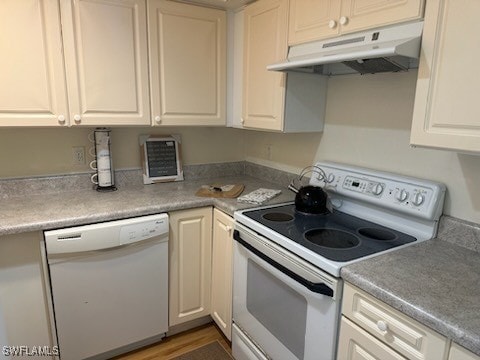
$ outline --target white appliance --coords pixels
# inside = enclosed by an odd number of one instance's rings
[[[313,71],[329,75],[339,74],[344,72],[341,67],[318,67],[321,65],[341,63],[354,70],[361,73],[368,73],[406,70],[417,63],[411,63],[411,59],[418,59],[420,54],[421,39],[423,28],[423,21],[396,25],[340,36],[336,38],[306,43],[290,47],[286,61],[266,66],[268,70],[286,71],[309,68]]]
[[[94,359],[108,359],[115,355],[159,340],[165,336],[168,326],[168,214],[161,214],[44,232],[52,293],[55,323],[61,360]]]
[[[234,290],[233,313],[234,328],[232,338],[233,355],[237,359],[314,360],[334,360],[336,353],[336,343],[342,294],[341,268],[348,264],[435,237],[439,218],[442,212],[446,186],[435,182],[334,163],[320,162],[313,167],[314,173],[310,181],[310,185],[321,186],[328,192],[334,209],[331,213],[324,215],[303,214],[296,211],[293,203],[269,206],[235,212],[236,224],[234,234]]]

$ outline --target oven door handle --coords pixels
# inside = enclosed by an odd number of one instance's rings
[[[317,293],[321,294],[326,296],[333,297],[334,291],[324,283],[314,283],[306,279],[280,264],[264,254],[253,246],[241,238],[239,231],[235,229],[233,236],[234,239],[247,249],[266,262],[277,269],[297,282],[301,284],[311,291]]]

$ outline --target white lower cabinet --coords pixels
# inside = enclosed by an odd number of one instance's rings
[[[55,352],[55,341],[52,335],[51,327],[49,290],[45,284],[45,271],[42,260],[44,256],[42,242],[44,235],[40,232],[26,233],[0,236],[0,347],[6,359],[18,357],[22,359],[26,357],[10,354],[10,346],[26,346],[33,352],[35,347],[48,347],[52,354]],[[27,356],[32,359],[52,359],[52,356]]]
[[[446,358],[449,342],[446,338],[369,295],[363,291],[345,282],[342,309],[342,318],[337,359],[341,360],[350,359],[398,359],[421,360],[436,360]]]
[[[231,340],[232,326],[232,287],[233,265],[232,261],[233,249],[233,226],[234,220],[229,216],[215,208],[213,218],[213,231],[212,254],[212,276],[211,315],[213,319],[229,340]]]
[[[462,347],[454,343],[453,342],[451,347],[449,355],[448,360],[480,360],[480,357],[474,354]]]
[[[170,235],[169,244],[169,326],[181,324],[210,314],[211,292],[211,255],[212,233],[212,207],[201,208],[169,212]]]
[[[342,315],[341,324],[341,331],[339,339],[339,345],[337,359],[348,360],[358,360],[362,359],[367,360],[405,360],[406,358],[402,356],[384,344],[373,337],[364,330],[343,316]]]

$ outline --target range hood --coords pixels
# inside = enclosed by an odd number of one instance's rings
[[[276,71],[294,71],[311,72],[332,75],[355,72],[363,74],[367,73],[404,71],[417,66],[420,53],[421,38],[423,27],[423,21],[375,29],[346,35],[331,39],[296,45],[289,48],[288,56],[286,61],[279,63],[268,65],[266,69]]]

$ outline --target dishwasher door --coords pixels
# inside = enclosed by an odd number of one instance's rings
[[[168,329],[168,216],[164,214],[143,217],[45,232],[46,251],[50,275],[55,321],[61,360],[71,360],[91,358],[106,359],[114,355],[161,339]]]

